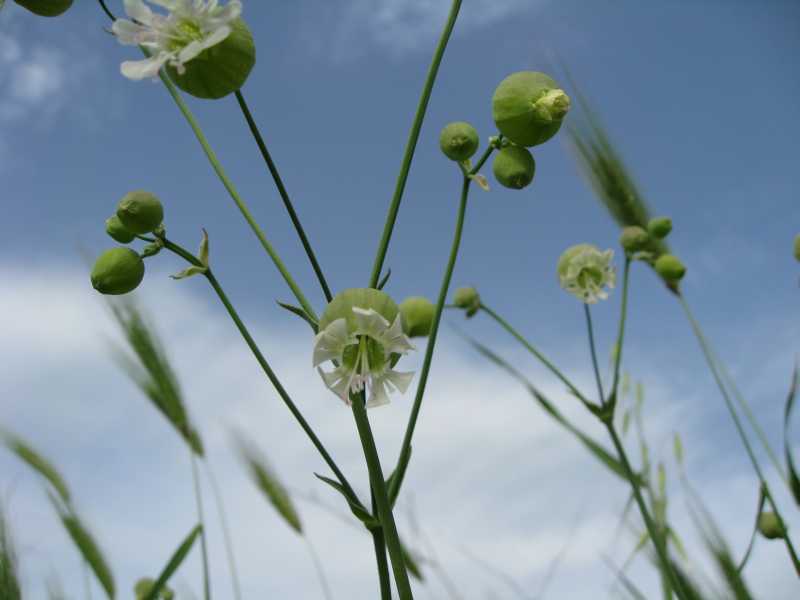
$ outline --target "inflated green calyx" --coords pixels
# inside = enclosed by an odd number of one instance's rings
[[[517,145],[528,147],[543,143],[555,135],[558,131],[570,107],[569,97],[552,78],[540,72],[524,71],[515,73],[503,80],[496,89],[492,101],[493,118],[500,132]]]
[[[134,251],[129,248],[118,247],[106,251],[101,254],[95,263],[91,273],[91,281],[94,288],[99,292],[106,295],[119,295],[128,293],[136,289],[143,279],[145,271],[144,263],[141,257]]]
[[[427,298],[421,297],[409,297],[402,302],[399,307],[404,331],[409,337],[423,337],[428,336],[432,327],[435,314],[435,306]]]
[[[445,155],[453,161],[462,162],[472,157],[478,149],[479,143],[479,137],[475,128],[467,122],[455,122],[447,125],[442,131],[440,135],[440,148]]]
[[[453,305],[466,311],[466,315],[468,318],[473,316],[480,308],[480,297],[477,291],[474,287],[461,287],[455,290],[453,301]]]
[[[173,66],[167,66],[167,72],[174,83],[185,92],[196,97],[206,99],[219,99],[239,90],[245,83],[255,63],[256,51],[252,35],[248,27],[242,19],[237,19],[231,23],[232,32],[223,41],[207,49],[184,65],[185,69],[181,75]]]
[[[125,229],[132,233],[141,235],[153,232],[162,224],[164,216],[163,207],[159,199],[153,194],[147,191],[137,190],[126,194],[118,205],[116,215]]]
[[[631,253],[637,252],[645,249],[650,241],[650,237],[647,231],[641,227],[637,226],[624,227],[620,236],[620,244],[626,252]]]
[[[686,268],[678,258],[669,254],[664,254],[657,259],[654,266],[657,273],[665,280],[669,282],[678,282],[683,278],[686,272]]]
[[[15,0],[17,4],[37,15],[47,17],[55,17],[60,15],[67,11],[73,4],[73,0]]]
[[[501,149],[495,157],[493,164],[493,173],[498,182],[505,187],[512,189],[522,189],[528,186],[533,181],[536,166],[532,154],[525,148],[518,146],[510,145]]]
[[[657,217],[650,220],[648,224],[648,231],[650,235],[659,240],[667,237],[672,230],[672,220],[668,217]]]
[[[106,232],[111,238],[120,243],[127,244],[135,239],[135,235],[125,228],[117,215],[114,215],[105,221],[106,228]]]

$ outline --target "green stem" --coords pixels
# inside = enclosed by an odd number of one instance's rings
[[[201,550],[202,558],[203,578],[204,600],[210,600],[211,596],[210,585],[209,562],[207,539],[207,531],[205,525],[203,506],[195,456],[191,453],[192,478],[193,476],[194,491],[198,516],[198,520],[201,526]]]
[[[631,486],[633,494],[639,510],[662,565],[661,572],[667,576],[674,591],[681,600],[686,600],[687,596],[679,579],[676,575],[668,555],[665,542],[648,509],[643,497],[635,474],[628,459],[627,454],[615,428],[613,421],[608,420],[605,424],[624,470]]]
[[[615,351],[612,389],[608,400],[612,405],[616,404],[618,388],[620,379],[620,371],[627,313],[629,285],[629,279],[631,264],[631,259],[626,256],[623,274],[623,280],[621,308],[618,333]]]
[[[241,587],[234,552],[234,548],[223,501],[222,493],[216,478],[210,464],[206,459],[205,464],[206,470],[213,492],[223,534],[224,543],[229,566],[234,599],[241,600]]]
[[[316,314],[297,284],[287,269],[282,260],[260,227],[256,222],[248,207],[241,197],[219,161],[194,116],[175,87],[166,75],[161,71],[160,77],[165,86],[194,133],[213,169],[242,215],[277,268],[303,309],[316,321]]]
[[[513,328],[514,327],[492,309],[481,302],[480,309],[492,318],[519,342],[536,358],[547,368],[577,397],[585,403],[589,403],[589,401],[584,395],[550,360]]]
[[[593,327],[590,309],[588,303],[583,303],[584,310],[587,324],[588,336],[593,369],[598,390],[599,401],[602,406],[605,402],[603,388],[598,363],[593,331]]]
[[[400,600],[412,600],[413,597],[404,558],[390,503],[388,499],[384,478],[377,450],[369,422],[364,401],[364,393],[353,398],[352,408],[368,469],[370,482],[374,496],[377,510],[389,555]]]
[[[214,290],[265,374],[275,388],[282,400],[339,481],[347,493],[349,500],[359,506],[364,507],[346,478],[327,451],[289,395],[272,369],[219,283],[209,268],[204,275]],[[203,266],[198,259],[189,252],[175,243],[163,238],[165,248],[178,255],[191,264],[197,266]]]
[[[264,140],[241,91],[235,91],[235,97],[269,171],[285,207],[317,278],[327,301],[331,302],[332,298],[331,292],[309,240],[296,212],[277,168],[267,148]]]
[[[379,579],[379,584],[381,592],[381,600],[392,600],[391,582],[390,578],[386,552],[386,543],[382,528],[378,527],[370,530],[372,536]],[[377,514],[377,508],[374,491],[372,494],[372,514]]]
[[[305,541],[321,586],[324,598],[327,600],[332,600],[332,594],[324,571],[323,566],[318,554],[307,534],[302,537]]]
[[[442,59],[457,19],[463,0],[453,0],[448,18],[431,62],[407,142],[393,197],[390,205],[382,235],[374,262],[369,287],[375,287],[379,280],[404,191],[411,164],[427,108]]]
[[[414,401],[399,455],[401,457],[405,456],[410,446],[425,391],[426,385],[432,362],[440,322],[461,242],[471,179],[464,175],[455,231],[447,264],[442,281],[422,367],[420,373],[420,377]]]
[[[774,499],[743,426],[717,368],[709,345],[692,314],[684,297],[680,295],[680,300],[687,316],[717,385],[722,395],[728,410],[756,474],[761,484],[766,499],[781,523],[785,526],[785,522]],[[783,538],[788,552],[796,572],[800,577],[800,559],[797,554],[788,533]]]

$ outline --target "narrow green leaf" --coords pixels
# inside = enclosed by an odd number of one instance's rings
[[[265,459],[252,444],[239,438],[237,442],[239,453],[253,480],[269,502],[292,529],[299,534],[303,536],[303,528],[299,515],[292,502],[288,492],[271,468]]]
[[[357,505],[351,501],[346,492],[339,482],[319,474],[315,473],[316,477],[330,486],[341,494],[345,498],[352,513],[369,529],[380,526],[380,522],[361,506]]]
[[[396,468],[387,480],[386,485],[388,498],[392,507],[394,507],[402,485],[410,458],[412,449],[410,445],[403,448]]]
[[[113,575],[99,547],[88,530],[78,517],[69,507],[62,504],[58,498],[49,495],[52,503],[73,543],[98,580],[109,599],[113,599],[115,595],[115,587]]]
[[[625,588],[630,597],[636,600],[647,600],[647,597],[641,592],[624,572],[613,564],[609,558],[604,557],[604,561],[609,569],[613,571],[621,585]]]
[[[312,329],[314,333],[318,333],[318,324],[316,320],[312,317],[303,309],[299,307],[290,304],[277,301],[277,304],[281,307],[304,320]]]
[[[680,435],[676,432],[673,439],[673,447],[675,459],[679,466],[683,467],[684,463],[684,451],[682,441]]]
[[[748,561],[751,555],[754,545],[759,533],[759,520],[765,504],[766,498],[764,494],[763,487],[761,487],[759,493],[759,498],[751,535],[747,548],[737,568],[739,572],[742,572]]]
[[[793,371],[789,393],[786,401],[784,415],[784,447],[788,471],[790,488],[796,503],[800,507],[800,479],[793,458],[793,454],[790,446],[788,433],[790,420],[798,388],[798,381],[800,377],[797,364]]]
[[[424,577],[419,564],[417,560],[404,544],[401,541],[401,549],[404,561],[406,565],[409,574],[415,579],[421,582],[424,582]]]
[[[201,525],[197,525],[182,542],[174,553],[149,591],[143,600],[156,600],[162,590],[166,585],[172,576],[184,561],[190,552],[196,540],[203,530]]]
[[[623,414],[622,425],[622,430],[623,436],[627,435],[629,429],[631,417],[631,413],[629,409],[626,409]]]
[[[669,541],[671,541],[676,550],[680,556],[684,561],[688,561],[688,555],[686,551],[685,546],[680,538],[674,530],[670,527],[668,527],[667,532],[667,537]]]
[[[599,444],[571,423],[528,379],[501,357],[479,342],[471,338],[467,337],[468,342],[480,353],[509,374],[523,385],[538,403],[552,418],[573,435],[601,462],[610,470],[621,478],[627,480],[625,470],[619,461]]]
[[[391,268],[388,268],[386,273],[383,277],[379,282],[377,288],[379,290],[383,290],[384,286],[385,287],[389,280],[391,276],[392,272]]]
[[[13,453],[48,482],[60,498],[63,503],[69,504],[71,496],[67,485],[65,481],[54,466],[31,446],[20,438],[8,432],[0,430],[0,438],[9,449]]]

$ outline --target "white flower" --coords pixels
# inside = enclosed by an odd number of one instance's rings
[[[121,71],[124,76],[134,80],[154,78],[165,64],[172,66],[182,75],[185,70],[185,64],[209,48],[225,40],[232,31],[230,23],[240,16],[242,8],[240,0],[232,0],[225,6],[219,6],[218,0],[147,0],[152,4],[160,6],[168,10],[167,14],[154,13],[143,0],[124,0],[125,11],[132,20],[119,19],[114,22],[112,30],[121,44],[141,46],[148,51],[149,57],[138,61],[124,61],[121,66]]]
[[[405,393],[413,377],[413,372],[398,372],[391,367],[397,355],[402,355],[415,348],[403,331],[399,313],[392,324],[375,310],[352,307],[355,328],[349,327],[346,318],[335,319],[317,335],[314,341],[313,362],[327,387],[349,405],[350,395],[367,389],[369,393],[367,407],[379,406],[389,402],[388,393],[395,390]],[[334,361],[336,366],[332,372],[325,372],[320,367],[325,361]]]
[[[614,254],[612,250],[601,251],[595,246],[588,244],[580,244],[569,248],[560,257],[557,270],[561,287],[576,296],[586,304],[593,304],[608,297],[606,289],[613,289],[615,285],[616,275],[614,267],[611,263]]]

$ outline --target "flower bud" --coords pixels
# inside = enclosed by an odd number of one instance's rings
[[[73,0],[15,0],[16,3],[37,15],[47,17],[53,17],[61,15],[69,9],[73,4]]]
[[[480,297],[477,291],[474,287],[461,287],[456,290],[454,294],[453,303],[456,307],[466,310],[466,315],[468,318],[473,316],[480,308]]]
[[[799,234],[795,237],[794,242],[794,256],[797,261],[800,261],[800,234]]]
[[[137,581],[134,588],[134,592],[136,600],[144,600],[150,593],[156,581],[151,578],[142,578]],[[161,590],[157,597],[161,600],[173,600],[174,596],[174,592],[165,585]]]
[[[237,91],[244,85],[255,63],[256,52],[252,34],[242,18],[231,22],[231,32],[223,41],[204,50],[197,56],[183,65],[181,74],[174,66],[167,65],[167,70],[172,81],[185,92],[196,97],[206,99],[218,99]]]
[[[650,235],[657,239],[663,239],[668,236],[672,229],[672,220],[668,217],[657,217],[650,220],[648,224],[648,231]]]
[[[468,123],[464,122],[453,122],[444,127],[440,135],[440,147],[443,153],[451,160],[461,162],[471,158],[477,150],[479,145],[479,138],[476,129]]]
[[[781,539],[786,536],[786,532],[780,520],[774,512],[765,511],[760,514],[758,520],[758,530],[764,537],[771,540],[777,539]]]
[[[409,297],[402,302],[399,307],[404,330],[409,337],[425,337],[429,335],[432,327],[436,310],[434,305],[427,298],[421,297]]]
[[[648,233],[642,227],[636,226],[631,226],[623,228],[620,238],[620,244],[627,253],[634,253],[645,249],[650,240]]]
[[[105,221],[107,234],[116,241],[123,244],[127,244],[135,239],[135,235],[133,234],[125,228],[117,215],[116,214]]]
[[[686,268],[678,258],[669,254],[663,254],[655,261],[655,271],[665,280],[672,283],[680,281],[685,276]]]
[[[543,143],[555,135],[559,129],[566,114],[570,107],[570,99],[564,91],[560,89],[554,80],[540,72],[525,71],[515,73],[503,80],[496,89],[492,101],[493,118],[500,132],[517,145],[528,147]]]
[[[162,224],[164,215],[162,204],[156,196],[149,192],[138,190],[127,194],[119,203],[116,214],[125,229],[132,233],[141,235],[153,232]]]
[[[505,187],[512,189],[521,189],[527,187],[533,180],[535,173],[535,162],[533,156],[526,148],[511,145],[501,149],[497,154],[493,163],[493,172],[498,182]]]
[[[94,288],[99,292],[106,295],[119,295],[131,292],[140,284],[144,276],[145,268],[142,258],[130,248],[116,247],[102,253],[95,263],[91,273],[91,281]]]

